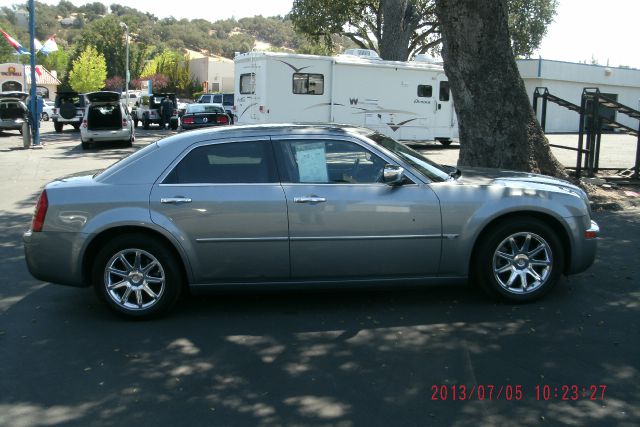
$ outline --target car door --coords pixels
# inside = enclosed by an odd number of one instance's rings
[[[317,278],[374,278],[437,275],[441,249],[441,223],[439,202],[430,187],[411,182],[393,187],[381,182],[382,170],[389,161],[354,140],[326,138],[303,139],[297,136],[274,141],[280,159],[289,216],[291,271],[292,279]]]
[[[202,144],[192,149],[175,163],[168,173],[153,187],[150,197],[151,214],[153,221],[171,231],[188,253],[196,283],[289,279],[289,258],[287,208],[283,191],[280,185],[270,140],[242,139]]]

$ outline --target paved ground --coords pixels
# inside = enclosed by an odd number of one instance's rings
[[[103,167],[132,150],[116,146],[82,152],[75,132],[56,135],[48,130],[45,123],[44,150],[19,150],[19,137],[0,135],[0,383],[0,425],[10,427],[43,425],[112,426],[132,425],[247,426],[261,425],[360,426],[597,425],[640,426],[640,309],[639,266],[640,210],[596,213],[603,230],[598,259],[588,272],[563,280],[555,291],[540,303],[516,306],[492,303],[472,287],[311,293],[227,294],[183,300],[171,317],[150,322],[125,322],[111,315],[88,290],[61,287],[36,281],[26,271],[20,236],[28,226],[39,187],[54,177],[82,170]],[[433,155],[454,164],[456,150],[433,148]],[[140,133],[141,139],[134,149],[167,132]],[[465,400],[458,388],[454,402],[452,385],[467,385]],[[577,401],[562,401],[572,396],[575,384]]]

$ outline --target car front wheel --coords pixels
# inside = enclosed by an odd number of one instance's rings
[[[108,242],[98,253],[93,270],[93,281],[97,294],[113,311],[130,318],[149,318],[164,314],[171,309],[179,297],[182,285],[182,274],[174,255],[164,242],[154,237],[140,234],[120,235]]]
[[[478,248],[475,269],[476,277],[487,292],[513,302],[525,302],[534,300],[546,294],[556,284],[564,266],[564,256],[562,244],[554,231],[546,224],[534,218],[509,219],[490,230]]]

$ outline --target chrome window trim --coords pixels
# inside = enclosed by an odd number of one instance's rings
[[[281,241],[285,242],[289,240],[289,237],[247,237],[245,238],[195,238],[196,242],[201,243],[219,243],[242,242],[276,242]]]
[[[391,239],[395,240],[400,239],[442,239],[444,235],[438,234],[427,234],[423,235],[374,235],[352,236],[333,236],[311,237],[291,237],[291,241],[318,241],[341,240],[386,240]]]

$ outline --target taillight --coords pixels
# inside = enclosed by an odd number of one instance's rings
[[[82,123],[82,127],[85,128],[89,127],[88,126],[87,121],[87,119],[84,119]]]
[[[183,117],[182,119],[182,123],[185,124],[193,124],[194,122],[194,118],[192,117]]]
[[[218,124],[227,124],[228,122],[228,117],[226,116],[218,116],[216,120]]]
[[[235,105],[232,106],[232,111],[235,112],[237,111],[237,109]]]
[[[35,211],[32,222],[31,230],[34,232],[41,232],[44,224],[46,214],[48,207],[48,200],[46,190],[43,190],[39,197],[37,202]]]
[[[264,106],[260,105],[259,107],[259,111],[260,113],[264,113],[265,111]]]

